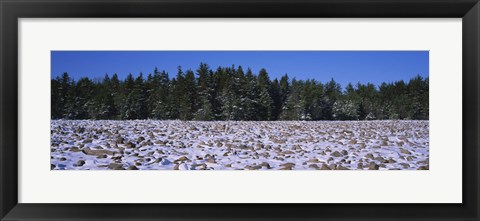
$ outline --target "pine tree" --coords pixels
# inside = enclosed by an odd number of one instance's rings
[[[416,77],[411,79],[408,84],[408,96],[411,101],[410,108],[411,108],[410,117],[412,119],[428,119],[428,89],[429,91],[428,79],[424,80],[421,76],[417,75]]]
[[[294,77],[291,84],[290,91],[290,92],[283,106],[282,111],[280,118],[280,119],[285,120],[300,120],[303,112],[302,106],[304,106],[299,102],[301,99],[300,95],[301,93],[301,82],[297,81]]]
[[[170,119],[172,112],[173,107],[172,106],[172,102],[171,98],[172,93],[170,93],[170,80],[168,75],[165,71],[159,72],[157,67],[155,68],[154,73],[151,77],[149,81],[149,85],[150,85],[149,89],[148,106],[149,114],[150,118],[157,119]]]
[[[271,82],[268,74],[266,70],[262,68],[259,73],[258,78],[258,82],[259,96],[257,102],[257,116],[258,116],[257,120],[263,120],[261,121],[270,120],[272,116],[272,111],[273,101],[270,94],[270,86]]]
[[[241,86],[242,88],[242,94],[243,94],[241,103],[243,112],[243,116],[242,120],[255,120],[257,119],[256,108],[258,106],[257,101],[258,101],[259,91],[257,81],[250,68],[246,72],[243,82]]]
[[[62,110],[64,108],[60,107],[60,99],[62,98],[60,94],[59,87],[60,84],[58,80],[56,79],[51,79],[51,119],[59,119],[63,115]]]
[[[52,95],[52,104],[51,102],[52,110],[52,118],[56,119],[61,118],[66,118],[68,114],[67,113],[67,106],[72,106],[69,103],[70,99],[72,99],[72,90],[75,90],[72,87],[74,83],[67,72],[64,72],[61,76],[52,81],[51,89]]]
[[[323,87],[325,87],[325,91],[324,104],[323,113],[324,119],[328,120],[332,120],[334,119],[333,112],[333,106],[339,97],[341,93],[341,88],[339,84],[335,82],[333,78]]]
[[[198,103],[197,105],[198,109],[195,114],[194,119],[197,120],[209,121],[214,119],[212,103],[213,103],[213,94],[214,90],[213,86],[213,82],[211,78],[211,74],[208,65],[201,63],[199,68],[197,69],[198,81]]]
[[[107,73],[102,82],[97,85],[95,91],[96,96],[94,96],[93,101],[93,112],[89,114],[95,119],[111,119],[117,114],[117,110],[115,106],[113,94],[112,90],[112,82]]]
[[[179,66],[176,78],[170,79],[165,71],[160,72],[157,68],[144,79],[142,72],[136,77],[129,73],[123,81],[115,74],[110,78],[107,73],[103,79],[80,78],[76,83],[66,72],[51,80],[51,119],[140,119],[223,120],[351,120],[416,119],[428,120],[429,116],[429,80],[420,76],[413,77],[408,83],[401,81],[381,84],[378,88],[370,83],[365,84],[347,85],[344,91],[334,79],[324,84],[311,79],[299,80],[294,79],[290,82],[287,73],[279,79],[271,80],[266,70],[262,68],[257,76],[248,68],[245,74],[241,66],[219,67],[214,71],[209,68],[207,64],[201,63],[195,73],[189,69],[185,74]]]
[[[272,113],[270,119],[271,120],[278,120],[280,116],[280,114],[282,110],[282,105],[283,103],[281,95],[281,89],[279,81],[276,78],[271,82],[270,93],[272,100]]]

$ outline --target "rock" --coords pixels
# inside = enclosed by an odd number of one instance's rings
[[[429,170],[429,166],[421,166],[416,170]]]
[[[80,167],[84,165],[85,163],[85,161],[83,160],[78,160],[76,164],[77,167]]]
[[[237,147],[240,149],[248,149],[248,147],[246,145],[242,144]]]
[[[287,155],[291,154],[295,154],[295,152],[289,150],[282,152]]]
[[[376,160],[382,163],[387,162],[383,157],[377,156],[379,157],[375,157],[374,160]]]
[[[139,136],[137,139],[138,144],[139,143],[145,140],[146,139],[142,136]]]
[[[190,163],[190,161],[186,156],[182,156],[180,157],[176,160],[173,162],[176,164],[183,163],[185,161],[189,161]]]
[[[128,149],[133,148],[137,147],[136,146],[135,144],[130,141],[129,141],[125,144],[126,148],[130,148]]]
[[[72,147],[71,146],[70,151],[75,152],[80,152],[81,151],[80,148],[76,147]]]
[[[405,163],[400,163],[398,164],[405,168],[409,168],[411,166],[409,164]]]
[[[51,164],[51,170],[55,169],[56,166],[53,164]]]
[[[112,163],[108,165],[108,168],[112,170],[124,170],[123,165],[118,163]]]
[[[216,162],[214,158],[215,157],[211,157],[211,155],[207,160],[208,164],[209,163],[215,164]]]
[[[362,163],[358,163],[357,165],[357,169],[359,169],[363,170],[363,164]]]
[[[336,170],[351,170],[347,168],[341,165],[340,165],[336,167]]]
[[[156,144],[161,145],[159,144],[163,145],[166,145],[167,142],[160,140],[158,140],[153,143]]]
[[[312,168],[317,169],[317,170],[321,168],[316,164],[311,164],[307,167]]]
[[[173,168],[173,170],[179,170],[179,164],[175,164]]]
[[[93,155],[99,157],[97,156],[110,155],[114,155],[115,152],[113,151],[101,149],[102,150],[95,150],[87,148],[85,148],[81,151],[85,154],[88,155]]]
[[[331,155],[336,157],[340,157],[343,156],[340,152],[336,151],[334,151]]]
[[[115,161],[120,160],[124,157],[120,155],[121,156],[112,156],[111,159]]]
[[[417,161],[418,164],[429,164],[429,160],[424,160],[422,161]]]
[[[348,151],[344,150],[343,150],[340,152],[344,155],[348,155]]]
[[[259,165],[262,167],[266,167],[267,169],[271,169],[271,167],[267,162],[263,162]]]
[[[321,168],[319,169],[322,170],[331,170],[326,164],[322,164]]]
[[[128,167],[127,170],[138,170],[138,168],[134,165],[132,165]]]
[[[262,166],[258,165],[253,166],[249,165],[247,166],[243,169],[254,170],[258,170],[262,168]]]
[[[377,163],[371,162],[370,161],[369,168],[367,169],[372,170],[379,170],[379,165],[375,164]]]
[[[62,157],[58,160],[62,161],[66,161],[67,159],[68,158]]]
[[[284,164],[279,165],[284,168],[280,168],[280,170],[292,170],[295,165],[294,163],[286,163]]]
[[[81,127],[77,129],[76,132],[77,133],[84,133],[85,132],[85,128],[83,127]]]
[[[197,170],[205,170],[207,169],[207,165],[204,163],[200,164],[194,164],[192,165],[192,169]]]
[[[411,154],[411,152],[402,148],[400,148],[400,152],[404,154]]]
[[[365,158],[373,160],[374,158],[373,154],[369,153],[364,156]]]
[[[182,156],[180,157],[175,161],[185,161],[189,160],[186,156]]]
[[[97,158],[101,159],[109,157],[105,154],[101,154],[103,155],[98,155]]]
[[[285,163],[280,165],[281,166],[289,167],[293,167],[296,165],[293,163]]]
[[[91,143],[94,141],[90,138],[86,139],[83,141],[84,144]]]

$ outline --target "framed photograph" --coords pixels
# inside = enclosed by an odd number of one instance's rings
[[[0,149],[1,181],[0,220],[95,220],[112,219],[135,220],[286,220],[359,220],[372,219],[405,220],[479,220],[479,153],[478,149],[479,41],[480,6],[476,0],[455,1],[435,0],[395,1],[390,0],[368,1],[319,0],[307,1],[276,0],[270,1],[115,1],[68,0],[56,1],[5,1],[1,2]]]

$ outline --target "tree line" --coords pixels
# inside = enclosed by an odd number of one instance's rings
[[[123,80],[116,74],[110,77],[107,73],[102,80],[83,77],[75,81],[67,72],[51,80],[51,119],[112,119],[117,120],[140,119],[171,119],[207,121],[214,120],[264,121],[287,120],[369,120],[404,119],[427,120],[429,115],[429,79],[417,76],[406,82],[402,80],[390,83],[383,83],[377,87],[371,83],[354,85],[348,84],[344,89],[333,79],[325,83],[311,79],[305,80],[290,79],[287,74],[272,80],[265,69],[261,69],[258,74],[254,74],[249,67],[245,72],[241,66],[219,67],[214,71],[207,64],[201,63],[196,71],[189,70],[183,71],[180,66],[175,77],[170,78],[168,73],[157,69],[144,78],[142,73],[135,77],[131,73]]]

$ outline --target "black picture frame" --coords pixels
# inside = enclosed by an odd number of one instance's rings
[[[479,220],[479,116],[480,32],[480,6],[477,0],[277,0],[149,0],[137,1],[133,0],[101,1],[87,0],[0,0],[1,30],[0,45],[1,49],[0,100],[0,178],[0,220],[206,220],[392,220]],[[393,17],[422,18],[429,17],[434,18],[453,17],[462,18],[463,64],[462,87],[463,99],[463,147],[463,177],[463,203],[459,204],[28,204],[18,203],[18,79],[18,18],[50,18],[75,17],[102,18],[137,17],[213,17],[217,18],[236,17],[288,17],[361,17],[382,18]]]

